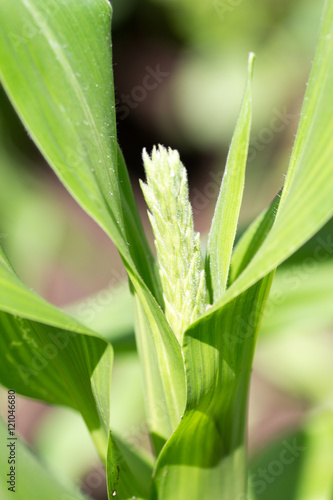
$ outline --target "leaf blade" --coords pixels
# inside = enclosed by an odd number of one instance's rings
[[[147,493],[131,464],[142,461],[132,451],[123,456],[127,448],[110,432],[111,386],[111,379],[113,360],[113,350],[111,344],[66,314],[45,301],[28,288],[20,281],[0,247],[0,323],[1,327],[0,345],[2,356],[0,371],[0,383],[24,395],[51,403],[68,406],[80,412],[89,430],[101,458],[108,470],[117,470],[115,485],[119,485],[119,499],[127,498],[127,493],[130,489],[132,495],[141,495]],[[113,489],[109,494],[111,499]]]
[[[317,232],[333,215],[333,204],[331,194],[333,190],[332,162],[333,154],[333,143],[331,139],[333,132],[333,118],[330,112],[331,94],[333,86],[333,0],[328,0],[325,7],[318,45],[306,93],[300,122],[292,157],[275,222],[261,247],[248,265],[227,291],[224,297],[214,304],[207,314],[211,314],[220,307],[240,294],[277,267]],[[332,241],[327,244],[328,251],[332,252]]]
[[[266,210],[261,213],[257,217],[244,233],[238,242],[233,253],[231,263],[230,270],[229,283],[232,284],[235,280],[247,266],[255,255],[265,240],[274,223],[280,200],[280,196],[279,193]]]
[[[248,79],[241,109],[234,133],[229,151],[223,179],[212,222],[208,240],[207,257],[210,274],[211,285],[214,301],[220,299],[224,294],[226,289],[233,246],[237,227],[245,180],[245,169],[249,144],[252,109],[251,84],[254,62],[254,54],[250,52],[248,64]]]
[[[1,27],[0,44],[2,55],[0,66],[0,74],[4,87],[21,119],[37,145],[57,175],[75,199],[114,241],[123,259],[147,284],[154,295],[158,297],[158,277],[155,272],[154,261],[145,237],[137,210],[124,161],[117,143],[110,36],[111,6],[106,0],[96,0],[82,4],[72,0],[46,3],[42,1],[20,0],[14,4],[6,0],[0,6],[0,23]],[[22,26],[33,26],[32,34],[22,40]]]
[[[246,483],[246,471],[245,430],[247,395],[253,354],[259,326],[272,279],[270,275],[214,314],[201,318],[186,331],[184,345],[187,381],[187,403],[185,412],[180,424],[161,452],[155,470],[153,499],[166,500],[172,497],[172,492],[177,491],[179,498],[189,497],[194,499],[229,498],[237,498],[245,493]]]
[[[61,0],[50,4],[43,1],[19,0],[14,4],[7,0],[0,5],[0,47],[2,54],[0,65],[0,73],[4,86],[25,126],[60,179],[72,195],[87,212],[104,230],[116,244],[134,288],[139,290],[148,316],[152,307],[155,315],[163,323],[164,319],[160,306],[162,302],[158,273],[140,221],[124,160],[116,139],[110,32],[111,8],[107,0],[94,0],[79,3],[74,0]],[[170,339],[168,348],[155,327],[156,340],[154,349],[164,346],[162,350],[172,360],[177,359],[179,373],[183,370],[178,350],[174,349],[173,334],[169,328],[164,329]],[[26,22],[35,27],[36,35],[26,38],[22,44],[19,35]],[[39,305],[30,297],[34,309]],[[156,372],[156,377],[161,378],[161,374]],[[161,355],[152,352],[152,356]]]

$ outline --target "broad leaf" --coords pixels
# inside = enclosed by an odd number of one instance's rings
[[[24,285],[18,278],[5,256],[0,248],[0,281],[1,287],[0,302],[2,333],[0,341],[2,357],[0,380],[3,385],[14,389],[19,393],[54,403],[63,404],[80,411],[91,431],[108,428],[109,417],[108,413],[109,403],[108,387],[110,387],[113,356],[111,345],[103,339],[96,336],[88,329],[42,299]],[[94,401],[94,397],[98,398],[99,405]]]
[[[0,383],[21,394],[55,404],[67,405],[81,413],[91,434],[97,449],[108,470],[117,470],[116,477],[112,476],[119,492],[118,498],[123,499],[127,497],[127,490],[131,489],[131,494],[145,496],[149,483],[143,487],[139,468],[138,475],[130,469],[133,460],[141,462],[134,452],[127,453],[131,463],[124,457],[124,447],[119,440],[110,434],[110,411],[111,375],[113,359],[112,346],[104,339],[98,336],[72,318],[46,302],[25,286],[18,278],[4,254],[0,248],[0,321],[2,334],[0,338],[0,345],[2,356],[0,372]]]
[[[150,303],[146,299],[144,294],[138,286],[138,294],[141,294],[142,305],[137,294],[135,298],[135,314],[133,319],[131,311],[131,299],[129,291],[122,288],[119,294],[115,291],[106,290],[77,304],[70,306],[69,311],[82,321],[92,326],[107,339],[111,341],[116,353],[138,350],[142,364],[144,375],[147,411],[149,426],[155,450],[158,453],[179,422],[185,406],[185,388],[183,363],[179,346],[162,312],[156,309],[152,298],[148,296]],[[103,308],[104,298],[112,296],[112,300],[107,299],[107,305]],[[137,346],[134,340],[134,322],[135,326]]]
[[[179,346],[175,345],[173,332],[168,328],[164,329],[165,337],[161,336],[165,319],[159,305],[162,301],[158,273],[140,221],[123,156],[117,144],[116,134],[110,33],[111,23],[111,6],[107,0],[92,0],[88,2],[78,2],[74,0],[63,0],[46,2],[42,0],[19,0],[14,3],[6,0],[0,4],[0,47],[1,53],[0,74],[4,87],[21,119],[39,148],[60,179],[78,202],[105,231],[116,244],[135,290],[140,292],[147,317],[152,314],[157,327],[152,327],[154,342],[151,352],[146,353],[145,358],[159,357],[162,361],[152,383],[161,386],[165,367],[177,366],[170,374],[172,378],[170,385],[184,385],[183,365]],[[25,26],[31,27],[30,34],[25,35]],[[164,393],[160,393],[156,404],[164,398]],[[174,403],[167,411],[173,412]],[[166,435],[162,428],[158,433]],[[174,399],[171,393],[167,400]]]
[[[117,144],[110,35],[111,19],[111,6],[107,0],[96,0],[89,2],[77,2],[73,0],[45,1],[19,0],[14,4],[9,0],[4,0],[0,7],[0,42],[1,54],[0,73],[2,82],[17,112],[44,156],[73,196],[114,241],[123,259],[142,276],[152,291],[155,291],[153,260],[139,218],[125,165]]]
[[[185,413],[180,424],[163,449],[158,460],[155,472],[154,491],[153,499],[162,500],[172,498],[177,491],[177,498],[188,498],[202,500],[240,498],[244,495],[246,486],[246,465],[245,436],[248,387],[255,344],[262,314],[272,279],[272,274],[216,312],[197,321],[185,333],[183,349],[185,358],[187,381],[187,404]]]

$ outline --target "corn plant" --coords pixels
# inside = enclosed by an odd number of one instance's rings
[[[1,350],[0,381],[3,386],[29,397],[75,409],[82,415],[106,470],[109,498],[158,500],[243,500],[248,498],[246,439],[247,401],[253,356],[261,320],[276,268],[320,229],[333,216],[333,116],[332,109],[333,75],[333,0],[326,1],[317,49],[305,96],[297,134],[283,190],[234,245],[244,185],[245,168],[249,144],[252,111],[251,90],[254,56],[249,55],[247,85],[229,152],[204,257],[200,247],[200,235],[194,231],[186,171],[176,151],[159,146],[142,154],[147,179],[141,183],[155,239],[156,258],[146,239],[130,183],[123,155],[117,142],[110,31],[112,8],[107,0],[80,2],[73,0],[2,0],[0,7],[0,74],[3,85],[15,109],[31,137],[68,191],[116,245],[127,273],[135,311],[135,335],[144,377],[147,417],[154,455],[149,461],[113,432],[109,421],[114,407],[110,396],[113,356],[112,343],[44,300],[22,283],[2,249],[0,255],[1,303]],[[78,490],[46,480],[46,473],[26,449],[21,448],[28,465],[18,476],[17,490],[21,499],[86,498]],[[3,498],[7,498],[7,486],[2,477],[0,487]],[[37,478],[45,478],[43,487],[36,487]]]

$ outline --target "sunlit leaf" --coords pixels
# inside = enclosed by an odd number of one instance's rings
[[[248,151],[250,134],[252,110],[251,84],[254,61],[254,54],[250,53],[248,66],[248,81],[239,118],[235,130],[230,148],[220,191],[215,210],[209,235],[207,253],[207,265],[206,267],[210,277],[211,286],[214,302],[222,297],[226,289],[232,252],[238,221],[243,193],[245,178],[245,169]]]
[[[0,338],[2,357],[0,372],[0,383],[21,394],[55,404],[66,405],[80,412],[84,419],[93,439],[101,458],[107,466],[107,470],[117,470],[117,484],[119,484],[119,498],[126,498],[128,488],[134,494],[145,494],[150,485],[141,486],[140,472],[132,471],[123,454],[125,448],[118,439],[110,434],[111,378],[113,359],[113,352],[111,344],[41,298],[23,284],[16,275],[6,257],[0,248],[0,283],[1,287],[0,302],[0,320],[2,334]],[[129,460],[142,461],[134,452],[128,450]]]
[[[144,234],[130,185],[127,171],[117,144],[110,35],[111,21],[111,6],[107,0],[79,3],[73,0],[47,1],[20,0],[14,4],[6,0],[0,6],[0,46],[2,54],[0,68],[1,80],[16,110],[38,147],[61,180],[73,196],[114,241],[124,260],[143,277],[150,289],[155,293],[153,260]]]
[[[107,0],[97,0],[79,3],[74,0],[62,0],[58,2],[39,0],[18,0],[15,4],[6,0],[0,5],[0,48],[1,52],[0,75],[5,89],[22,121],[48,162],[72,195],[94,220],[100,225],[116,244],[136,293],[140,292],[141,302],[148,317],[152,314],[157,327],[152,328],[154,341],[151,352],[146,354],[149,358],[158,357],[162,362],[155,374],[153,384],[162,385],[164,366],[178,366],[170,373],[171,379],[170,386],[184,384],[183,368],[180,350],[174,343],[174,333],[167,327],[162,338],[160,324],[164,325],[165,319],[159,305],[162,303],[158,273],[140,221],[123,156],[117,144],[115,115],[110,31],[111,25],[111,6]],[[25,36],[23,28],[27,24],[32,27],[31,36]],[[159,395],[158,400],[163,400],[164,393]],[[174,411],[166,402],[168,411]],[[181,372],[182,381],[177,380]],[[166,434],[161,428],[159,434]],[[168,400],[174,397],[169,393]],[[153,415],[151,419],[157,425]]]
[[[270,275],[216,312],[199,320],[186,331],[183,348],[186,366],[187,384],[187,404],[185,413],[180,424],[163,449],[157,463],[155,474],[155,498],[162,499],[172,498],[172,492],[177,491],[179,498],[194,498],[208,500],[212,498],[237,498],[245,493],[246,469],[245,432],[248,387],[255,344],[261,317],[270,287],[272,276]]]
[[[189,327],[184,334],[183,353],[185,361],[187,393],[186,409],[179,426],[164,447],[158,459],[154,474],[153,499],[166,500],[171,498],[175,491],[180,498],[198,498],[207,500],[213,498],[242,498],[246,490],[246,455],[245,436],[248,390],[253,356],[258,330],[274,273],[272,273],[222,308],[204,316]],[[245,127],[243,133],[247,134],[249,115],[246,109],[249,97],[248,93],[241,113],[242,119],[238,123],[236,136],[240,133],[239,127]],[[274,210],[269,210],[264,224],[258,224],[254,230],[264,240],[266,224],[272,225],[275,215]],[[251,237],[242,246],[244,255],[248,255],[251,250]],[[211,284],[216,287],[220,286],[217,280]]]
[[[228,290],[223,299],[213,306],[212,311],[238,295],[278,266],[315,234],[333,215],[333,172],[333,117],[330,106],[333,86],[333,2],[329,0],[326,4],[318,45],[304,101],[299,127],[285,184],[281,197],[275,223],[265,240],[249,264]],[[328,251],[332,253],[332,241],[327,244]]]
[[[247,266],[259,249],[265,240],[269,232],[273,225],[280,199],[279,194],[267,209],[262,212],[246,230],[238,242],[233,253],[231,263],[229,279],[229,284],[232,284],[239,275]]]
[[[333,55],[332,29],[333,21],[333,2],[328,2],[322,27],[321,35],[305,101],[303,113],[284,193],[280,202],[276,220],[272,226],[275,215],[274,207],[267,212],[268,222],[265,221],[265,215],[258,219],[241,246],[237,274],[245,264],[249,264],[221,299],[198,321],[185,333],[184,350],[187,380],[187,402],[185,414],[181,423],[164,448],[158,460],[155,476],[155,498],[171,498],[173,489],[193,498],[236,498],[245,494],[246,485],[241,481],[245,476],[245,455],[243,430],[245,423],[247,391],[256,335],[269,290],[274,269],[318,230],[333,214],[332,191],[332,141],[333,120],[329,108],[333,79],[332,63]],[[252,240],[257,231],[261,244],[253,247]],[[259,250],[253,257],[253,248]]]

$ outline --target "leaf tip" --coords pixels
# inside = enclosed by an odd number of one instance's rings
[[[248,73],[251,80],[253,76],[253,74],[255,59],[256,57],[254,52],[250,52],[248,58]]]

